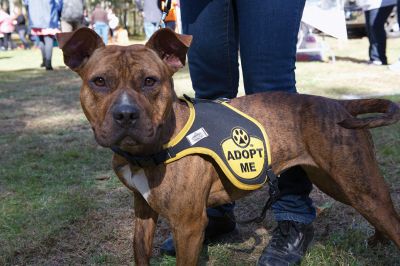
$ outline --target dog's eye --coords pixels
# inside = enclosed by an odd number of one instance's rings
[[[104,87],[106,84],[105,79],[101,77],[97,77],[93,79],[93,82],[96,86],[100,87]]]
[[[145,78],[144,82],[144,86],[146,87],[150,87],[154,86],[155,82],[156,84],[156,79],[151,77],[146,77],[148,78]]]

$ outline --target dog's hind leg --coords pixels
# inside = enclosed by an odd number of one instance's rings
[[[319,189],[327,194],[333,198],[345,204],[353,206],[355,204],[351,202],[356,202],[358,201],[351,198],[353,197],[348,198],[346,194],[340,187],[332,178],[332,177],[322,170],[314,167],[307,166],[303,166],[307,173],[310,179]],[[379,228],[375,228],[375,234],[367,240],[370,246],[374,246],[378,243],[387,243],[388,239],[383,232],[377,229]],[[392,216],[396,217],[397,214],[393,210],[392,214],[388,214],[385,216]],[[361,213],[363,211],[357,210]],[[388,204],[391,205],[391,203]]]
[[[400,249],[400,219],[394,208],[390,195],[389,190],[379,169],[371,146],[362,145],[358,146],[341,146],[343,153],[338,156],[333,156],[328,164],[320,161],[327,173],[329,172],[328,180],[330,179],[332,186],[337,185],[330,191],[340,191],[340,197],[335,197],[335,193],[328,193],[336,199],[352,206],[362,215],[375,227],[376,233],[375,237],[377,240],[382,239],[382,235],[388,236]],[[363,144],[363,139],[358,139],[358,144]],[[325,190],[330,189],[325,186]]]
[[[151,255],[152,251],[153,241],[154,234],[158,218],[158,214],[152,209],[141,195],[140,193],[134,191],[134,208],[135,212],[134,229],[133,245],[134,253],[135,265],[149,265]]]
[[[389,237],[398,247],[400,250],[400,219],[394,208],[387,186],[383,184],[383,177],[379,174],[375,174],[372,178],[370,173],[368,180],[380,180],[381,182],[374,182],[374,184],[364,186],[369,187],[370,188],[366,190],[360,187],[363,184],[356,182],[351,184],[346,190],[346,195],[349,200],[352,207],[353,207],[369,221],[375,228],[375,235],[369,239],[369,244],[375,244],[378,242],[384,242],[385,236]],[[360,185],[358,188],[353,184]]]

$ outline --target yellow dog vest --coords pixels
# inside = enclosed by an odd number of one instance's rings
[[[179,134],[163,146],[163,150],[155,154],[147,156],[135,156],[115,146],[111,147],[114,152],[128,160],[132,164],[141,167],[173,162],[187,155],[202,154],[209,156],[215,161],[230,181],[237,187],[244,190],[254,190],[259,188],[268,180],[273,187],[272,194],[278,191],[276,176],[270,167],[271,159],[269,143],[267,135],[264,129],[258,121],[233,107],[226,102],[219,100],[213,101],[209,100],[193,99],[186,97],[180,100],[187,102],[190,112],[189,119]]]
[[[267,169],[271,162],[270,148],[267,135],[261,124],[253,118],[235,108],[223,101],[215,101],[196,99],[190,99],[188,97],[181,99],[188,104],[190,112],[189,118],[185,126],[178,135],[164,146],[171,157],[164,162],[169,163],[191,154],[202,154],[210,156],[216,162],[227,177],[236,187],[246,190],[253,190],[262,186],[267,180]]]

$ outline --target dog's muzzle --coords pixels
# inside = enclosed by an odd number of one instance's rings
[[[136,123],[140,115],[139,109],[136,106],[132,105],[123,104],[119,105],[116,105],[113,110],[112,115],[115,122],[120,126],[124,128],[128,128],[134,126]]]

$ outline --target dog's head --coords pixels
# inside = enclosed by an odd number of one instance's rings
[[[171,113],[172,103],[176,98],[172,85],[172,75],[185,64],[186,54],[192,39],[191,36],[177,34],[168,29],[162,29],[156,32],[145,45],[118,46],[114,45],[105,46],[101,38],[93,31],[87,28],[81,28],[74,32],[58,34],[57,38],[64,55],[64,61],[67,66],[79,74],[83,81],[80,94],[82,108],[93,129],[97,142],[104,147],[118,146],[133,153],[151,152],[152,148],[160,144],[160,135],[166,120]]]

